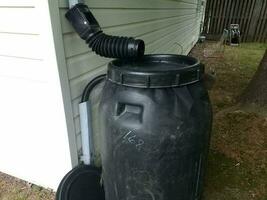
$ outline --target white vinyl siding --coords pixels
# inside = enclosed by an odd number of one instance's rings
[[[90,8],[105,33],[114,35],[125,36],[131,36],[143,39],[146,44],[146,54],[155,53],[162,53],[187,54],[198,40],[200,26],[200,22],[202,18],[202,10],[198,8],[199,0],[178,0],[174,1],[166,0],[86,0],[85,2]],[[75,126],[76,142],[78,150],[81,148],[78,104],[80,100],[83,89],[90,80],[101,73],[105,73],[109,59],[101,57],[92,52],[84,42],[78,36],[74,31],[64,16],[68,8],[68,0],[58,0],[62,34],[64,45],[66,64],[69,82],[72,105],[73,119]]]
[[[41,77],[44,72],[43,68],[40,67],[43,59],[42,51],[38,51],[41,43],[40,30],[38,24],[38,20],[35,20],[37,13],[35,6],[34,1],[26,0],[2,0],[0,3],[0,45],[1,43],[0,52],[0,76],[3,77],[3,76],[17,78],[40,81],[38,77]]]
[[[0,104],[0,171],[33,183],[46,187],[56,189],[60,180],[71,168],[69,144],[61,90],[53,40],[48,5],[47,0],[0,0],[0,89],[1,93]]]

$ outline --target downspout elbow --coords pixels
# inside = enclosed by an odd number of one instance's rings
[[[72,25],[75,30],[82,39],[86,41],[90,48],[97,54],[104,57],[126,59],[142,57],[144,54],[145,49],[145,45],[143,40],[135,39],[131,37],[125,37],[111,36],[103,33],[99,24],[89,9],[88,6],[82,3],[79,3],[72,7],[65,15],[68,20]]]

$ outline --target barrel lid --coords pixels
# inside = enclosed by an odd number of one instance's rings
[[[65,176],[62,180],[57,190],[56,196],[56,200],[103,200],[105,199],[103,186],[101,184],[101,169],[92,166],[84,165],[80,165],[73,169],[67,174]]]
[[[145,88],[157,88],[172,87],[181,86],[197,82],[201,79],[204,72],[204,65],[202,64],[195,58],[187,56],[170,54],[156,54],[152,55],[146,55],[141,58],[137,60],[114,60],[109,63],[107,76],[108,80],[117,84],[134,87]]]

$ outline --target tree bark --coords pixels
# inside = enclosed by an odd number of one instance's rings
[[[241,96],[241,103],[248,104],[254,103],[255,104],[262,106],[267,106],[267,48],[265,52],[265,53],[255,74],[245,90]]]

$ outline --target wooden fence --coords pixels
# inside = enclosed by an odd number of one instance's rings
[[[220,38],[223,33],[223,29],[229,29],[229,24],[239,24],[241,33],[241,40],[244,42],[267,42],[267,0],[207,0],[205,16],[203,32],[208,36],[206,37],[212,39],[216,39]]]

